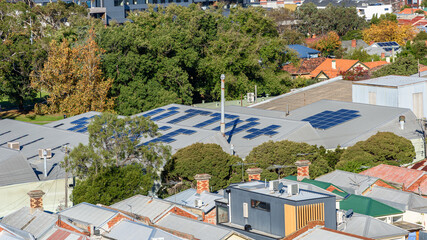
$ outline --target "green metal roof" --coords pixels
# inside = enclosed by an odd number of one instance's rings
[[[334,190],[331,192],[341,197],[345,197],[349,194],[347,192],[337,186],[334,185],[330,183],[306,178],[301,181],[307,183],[308,183],[316,186],[326,190],[330,187],[332,186],[335,188],[340,190],[341,191],[335,190]],[[296,181],[297,181],[297,177],[295,176],[288,176],[284,178],[286,179]]]
[[[346,210],[353,209],[354,212],[361,214],[368,215],[373,217],[377,217],[391,215],[404,213],[397,209],[385,204],[368,197],[356,195],[351,195],[340,202],[340,209]]]

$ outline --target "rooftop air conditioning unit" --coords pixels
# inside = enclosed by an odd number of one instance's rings
[[[253,103],[255,100],[255,94],[253,93],[247,93],[247,102],[249,103]]]
[[[8,148],[16,150],[20,150],[20,143],[18,142],[8,142]]]
[[[274,181],[270,181],[269,184],[269,189],[271,192],[278,191],[279,183],[279,181],[277,180],[272,180]]]
[[[203,201],[200,199],[195,199],[195,206],[200,208],[201,207],[203,206]]]
[[[299,192],[299,185],[297,184],[290,184],[287,186],[288,192],[288,193],[290,196],[297,195]]]
[[[52,156],[52,152],[50,148],[46,149],[39,149],[38,151],[38,155],[40,159],[43,159],[44,158],[43,151],[46,151],[46,158],[50,159]]]

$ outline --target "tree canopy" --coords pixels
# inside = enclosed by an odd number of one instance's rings
[[[396,21],[384,20],[376,24],[371,25],[370,28],[363,30],[363,37],[364,41],[368,43],[372,41],[377,42],[382,42],[395,41],[400,45],[404,45],[408,40],[412,40],[415,36],[416,32],[414,27],[410,25],[398,25]]]
[[[373,76],[376,77],[391,75],[401,75],[408,76],[414,74],[418,72],[418,65],[417,61],[413,55],[410,54],[406,57],[400,57],[396,58],[395,62],[389,64],[374,72],[373,71]]]
[[[361,141],[350,147],[345,150],[336,166],[338,168],[346,171],[357,172],[363,171],[365,168],[369,168],[381,164],[386,164],[399,166],[400,165],[412,162],[415,156],[415,151],[411,141],[403,137],[398,136],[393,133],[387,132],[380,132],[372,136],[365,141]]]

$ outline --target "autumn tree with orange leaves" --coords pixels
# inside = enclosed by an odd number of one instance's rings
[[[372,41],[377,42],[383,42],[394,41],[401,45],[405,45],[406,41],[410,40],[414,38],[416,34],[415,28],[410,25],[399,25],[395,22],[385,20],[387,21],[382,21],[378,24],[372,24],[370,28],[363,30],[363,40],[368,43]]]
[[[308,47],[310,47],[314,48],[320,51],[325,55],[333,55],[336,50],[340,49],[341,45],[341,42],[339,37],[337,33],[333,31],[327,33],[327,35],[323,36],[317,41],[313,43],[313,44]]]
[[[98,46],[94,39],[94,32],[91,30],[88,38],[84,44],[71,47],[69,42],[66,40],[58,44],[54,39],[50,44],[50,50],[48,55],[48,59],[45,63],[43,69],[37,73],[33,73],[31,83],[34,88],[46,90],[49,94],[46,104],[36,104],[35,111],[39,113],[61,113],[73,115],[79,114],[90,111],[102,111],[111,110],[114,105],[114,99],[108,98],[108,92],[112,85],[113,80],[104,78],[100,68],[101,54],[105,51]]]

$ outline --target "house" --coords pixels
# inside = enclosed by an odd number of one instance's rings
[[[304,240],[314,240],[323,239],[356,240],[360,239],[367,240],[374,240],[371,238],[369,238],[353,234],[326,228],[322,225],[310,224],[305,227],[299,231],[296,232],[288,237],[283,238],[283,240],[291,239]]]
[[[373,186],[381,186],[391,188],[395,188],[377,177],[373,177],[345,171],[339,170],[334,171],[326,174],[316,178],[316,180],[325,182],[333,184],[339,187],[348,193],[362,195],[366,192]]]
[[[411,109],[418,118],[426,118],[427,116],[427,92],[427,79],[425,78],[392,75],[355,82],[354,82],[352,87],[353,95],[353,102],[365,103],[388,106],[407,108]]]
[[[300,77],[307,78],[311,78],[310,73],[320,65],[326,58],[322,57],[319,57],[315,58],[308,58],[300,59],[298,64],[295,64],[297,65],[291,63],[287,64],[282,67],[282,70],[287,72],[290,73],[293,78]]]
[[[398,43],[394,41],[389,41],[391,42],[378,42],[372,43],[367,47],[363,49],[368,53],[368,54],[381,56],[382,58],[386,57],[390,57],[394,58],[395,57],[397,53],[401,52],[401,48],[399,44]]]
[[[421,224],[421,229],[422,227],[427,228],[427,199],[414,193],[393,189],[375,186],[365,193],[365,196],[369,197],[383,203],[403,211],[403,221],[408,222],[414,224]],[[389,219],[387,222],[391,222]]]
[[[379,61],[363,62],[364,65],[368,67],[371,72],[373,72],[379,69],[388,64],[390,64],[390,62],[385,61],[381,60]]]
[[[250,240],[254,238],[252,238],[225,227],[219,226],[214,225],[184,217],[176,215],[172,213],[168,213],[165,217],[163,217],[160,221],[156,223],[156,226],[192,235],[195,238],[189,238],[192,239],[221,240]]]
[[[377,177],[382,179],[393,184],[400,186],[403,190],[416,193],[420,195],[427,196],[427,175],[425,171],[423,171],[401,167],[388,165],[384,164],[379,165],[374,167],[366,170],[359,174],[373,177]]]
[[[341,45],[343,49],[345,49],[347,53],[351,52],[357,49],[368,47],[369,45],[361,39],[355,39],[351,40],[345,40],[341,41]]]
[[[320,80],[324,80],[337,77],[337,76],[341,75],[342,72],[346,72],[350,70],[353,70],[357,68],[360,68],[364,70],[369,70],[369,68],[359,61],[358,60],[342,59],[335,59],[327,58],[317,67],[310,73],[310,77],[315,78]]]
[[[186,207],[193,212],[197,212],[201,216],[203,221],[212,224],[216,224],[216,208],[215,201],[223,198],[223,196],[215,193],[211,193],[209,189],[209,179],[212,177],[208,174],[197,174],[194,178],[197,182],[197,189],[191,188],[178,193],[171,196],[165,199],[166,200],[178,204],[183,205],[183,207]]]
[[[405,240],[409,233],[409,232],[393,225],[377,219],[370,216],[365,215],[356,213],[352,213],[347,216],[341,212],[339,212],[339,221],[337,229],[338,230],[346,233],[359,235],[365,237],[381,240]]]
[[[320,56],[321,52],[315,49],[309,48],[305,46],[297,44],[292,44],[294,45],[287,45],[287,47],[291,50],[295,51],[298,55],[299,58],[317,58]]]
[[[305,227],[310,221],[318,221],[327,228],[336,229],[336,212],[335,208],[336,202],[335,195],[311,191],[299,188],[299,184],[293,184],[285,185],[286,181],[276,180],[267,182],[254,180],[249,182],[232,184],[224,190],[224,200],[217,200],[217,224],[226,226],[237,231],[243,231],[259,235],[268,238],[283,238]],[[298,161],[297,164],[299,170],[305,169],[306,165],[304,161]]]

